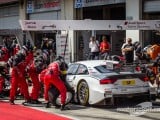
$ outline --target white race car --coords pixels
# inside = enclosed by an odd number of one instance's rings
[[[148,79],[145,74],[131,71],[123,72],[114,71],[114,66],[118,66],[119,62],[115,61],[97,60],[89,60],[87,61],[81,61],[69,64],[69,70],[68,68],[66,80],[69,85],[69,86],[73,88],[75,92],[75,97],[77,101],[78,102],[82,105],[86,105],[91,104],[89,105],[98,104],[102,104],[102,102],[104,106],[106,104],[114,105],[115,101],[115,98],[122,97],[148,96],[145,98],[155,98],[156,94],[156,92],[155,88],[150,88]]]

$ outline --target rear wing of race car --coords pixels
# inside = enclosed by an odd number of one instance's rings
[[[145,69],[148,67],[153,67],[153,63],[139,63],[125,64],[120,62],[116,63],[115,62],[107,61],[106,64],[106,68],[110,70],[112,70],[119,73],[120,72],[141,72],[142,68]]]

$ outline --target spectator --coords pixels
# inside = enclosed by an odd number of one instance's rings
[[[49,57],[48,61],[49,63],[54,61],[56,54],[56,44],[55,39],[54,41],[51,37],[50,39],[48,38],[44,38],[41,45],[41,49],[44,51],[47,51],[49,53]]]
[[[49,39],[48,38],[44,38],[42,42],[41,47],[42,50],[46,50],[49,51]]]
[[[132,43],[132,39],[130,38],[128,38],[127,41],[126,45],[124,45],[123,49],[122,47],[122,52],[124,52],[126,63],[133,63],[134,57],[134,47]]]
[[[89,47],[91,50],[91,54],[90,58],[91,60],[95,59],[99,59],[99,43],[95,38],[93,35],[92,37],[90,37]]]
[[[126,44],[126,38],[125,38],[122,45],[121,50],[123,58],[125,56],[125,52],[122,51],[122,50]]]
[[[53,62],[56,56],[56,43],[54,39],[49,39],[48,46],[49,44],[48,49],[49,47],[50,58],[50,62]]]
[[[149,48],[147,52],[151,59],[151,60],[155,60],[158,55],[160,52],[160,44],[155,44],[153,45]]]
[[[107,40],[106,36],[103,36],[102,38],[102,42],[100,43],[100,47],[101,57],[102,59],[106,59],[107,55],[108,56],[110,48],[110,46]]]
[[[142,49],[140,44],[141,43],[137,41],[135,42],[134,42],[133,46],[134,44],[135,56],[135,60],[137,61],[142,60]]]

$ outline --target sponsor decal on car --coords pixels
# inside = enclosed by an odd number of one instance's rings
[[[148,112],[153,112],[151,113],[156,112],[160,112],[160,106],[156,105],[158,106],[152,104],[152,102],[142,102],[144,103],[137,104],[137,105],[133,107],[123,108],[117,108],[117,111],[121,112],[125,112],[130,114],[128,115],[135,116],[139,116],[143,115]]]

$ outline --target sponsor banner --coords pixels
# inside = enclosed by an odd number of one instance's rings
[[[160,30],[160,20],[141,20],[137,21],[131,20],[20,20],[20,23],[22,30],[31,31],[40,31],[57,30]]]
[[[75,8],[89,7],[94,6],[106,5],[113,4],[121,3],[125,3],[125,0],[75,0]]]
[[[33,13],[34,11],[34,5],[32,0],[28,0],[27,3],[27,13]]]
[[[83,4],[82,0],[75,0],[75,8],[82,8],[83,7],[82,3]]]
[[[27,13],[33,13],[38,12],[49,11],[56,10],[60,10],[61,9],[60,5],[61,7],[60,3],[61,5],[61,0],[28,0],[27,3]]]
[[[69,41],[68,42],[67,37],[67,35],[64,35],[58,34],[56,36],[56,46],[57,56],[60,56],[64,57],[66,63],[70,63],[70,57],[69,44],[68,45]],[[67,40],[67,42],[65,41]]]
[[[128,20],[124,21],[123,20],[122,25],[121,23],[118,27],[117,25],[118,28],[124,30],[122,29],[134,30],[138,30],[136,29],[141,30],[146,30],[155,29],[155,25],[154,27],[155,23],[155,21],[143,21],[145,20],[137,21],[126,21]]]

